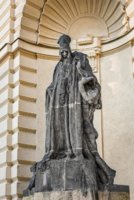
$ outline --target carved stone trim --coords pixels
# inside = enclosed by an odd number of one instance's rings
[[[91,66],[94,73],[97,73],[100,65],[100,59],[101,49],[99,48],[95,48],[91,50],[88,55],[90,63]]]

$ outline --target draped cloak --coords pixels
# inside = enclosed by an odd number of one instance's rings
[[[75,155],[82,153],[84,155],[89,154],[93,151],[97,151],[97,147],[96,143],[97,133],[93,125],[93,113],[96,107],[101,108],[100,90],[100,86],[96,78],[93,74],[91,67],[85,54],[77,52],[73,52],[71,58],[67,64],[64,64],[61,59],[56,66],[54,71],[53,78],[52,82],[46,91],[46,140],[45,149],[46,153],[54,152],[58,156],[67,155],[68,153],[72,153]],[[83,77],[93,77],[94,81],[94,87],[92,82],[85,85],[85,90],[93,90],[96,88],[98,89],[99,97],[96,104],[91,105],[83,98],[81,93],[79,89],[79,82]],[[80,60],[81,65],[78,71],[76,59]]]

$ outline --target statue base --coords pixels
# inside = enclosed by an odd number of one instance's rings
[[[83,191],[83,195],[89,189],[94,192],[98,191],[97,176],[96,169],[96,165],[94,160],[91,156],[90,160],[82,158],[78,159],[65,159],[67,158],[57,160],[55,159],[48,161],[39,169],[37,168],[34,175],[31,180],[30,185],[27,189],[23,191],[23,196],[28,196],[38,192],[60,191],[76,190],[80,190],[79,189]]]
[[[98,187],[97,183],[98,179],[96,171],[96,165],[94,161],[91,156],[91,160],[85,159],[69,159],[51,160],[47,162],[41,170],[37,170],[34,179],[34,186],[31,191],[27,189],[23,193],[23,200],[130,200],[129,195],[129,186],[113,185],[108,186],[110,187]]]
[[[38,170],[36,174],[35,185],[35,192],[54,191],[56,191],[77,190],[82,188],[83,190],[86,189],[90,188],[94,190],[98,190],[97,183],[96,170],[96,166],[94,160],[92,159],[88,160],[86,159],[82,159],[78,160],[72,159],[66,160],[68,159],[61,159],[59,160],[50,160],[50,161],[46,163],[45,170],[39,171]]]
[[[91,156],[91,160],[85,159],[69,159],[51,160],[45,163],[45,164],[41,169],[36,171],[36,175],[34,177],[34,188],[31,190],[25,190],[23,194],[25,196],[22,200],[130,200],[129,195],[129,187],[121,185],[112,185],[106,188],[102,187],[98,187],[97,183],[98,179],[96,171],[97,170],[96,165],[94,161]]]
[[[116,186],[116,190],[111,188],[111,191],[99,191],[98,194],[98,198],[94,198],[91,193],[92,192],[88,191],[86,196],[83,196],[83,192],[82,194],[81,190],[67,191],[55,191],[49,192],[35,193],[34,195],[28,196],[23,198],[23,200],[130,200],[129,191],[129,187],[127,186]]]

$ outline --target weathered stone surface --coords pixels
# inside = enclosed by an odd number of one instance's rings
[[[81,160],[74,160],[76,159],[71,160],[62,159],[58,160],[50,160],[46,165],[46,169],[43,171],[38,171],[36,175],[35,184],[35,192],[52,191],[73,190],[82,189],[86,190],[92,186],[94,186],[93,190],[97,190],[97,184],[96,167],[95,163],[91,158],[90,160],[84,159],[80,161]]]
[[[101,87],[91,68],[86,54],[76,51],[72,53],[70,46],[71,39],[69,35],[64,34],[58,39],[59,51],[61,57],[55,68],[53,75],[53,80],[46,90],[46,101],[45,105],[46,111],[46,133],[45,154],[43,158],[40,162],[34,164],[32,168],[33,176],[27,188],[23,193],[24,196],[28,196],[35,187],[35,192],[71,190],[77,190],[81,189],[85,194],[89,188],[94,193],[101,188],[112,186],[114,182],[116,171],[109,167],[106,163],[100,156],[97,147],[96,138],[97,140],[98,134],[93,123],[95,109],[102,109],[101,94]],[[94,200],[99,200],[96,196],[91,199]]]
[[[88,191],[87,196],[83,196],[81,190],[75,190],[73,191],[57,191],[49,192],[39,193],[35,193],[34,196],[32,196],[24,197],[23,200],[92,200],[92,196],[90,192],[91,191]],[[99,199],[97,200],[130,200],[129,192],[127,191],[116,191],[112,192],[104,191],[106,192],[99,191]]]

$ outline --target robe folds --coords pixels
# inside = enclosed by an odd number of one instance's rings
[[[93,74],[91,67],[85,54],[77,52],[74,52],[69,60],[65,64],[61,59],[58,63],[55,68],[52,82],[46,91],[46,103],[45,107],[46,111],[46,140],[45,149],[46,153],[54,152],[56,157],[65,156],[71,154],[76,156],[82,153],[84,156],[88,155],[92,152],[97,150],[96,140],[97,136],[97,132],[93,125],[93,113],[96,108],[101,108],[100,90],[100,86],[96,78]],[[97,88],[98,90],[99,97],[96,103],[89,104],[83,97],[79,88],[79,81],[84,77],[93,77],[94,81],[90,81],[90,82],[84,85],[86,91],[84,92],[93,91]],[[78,70],[77,63],[78,59],[80,61],[80,65]]]

